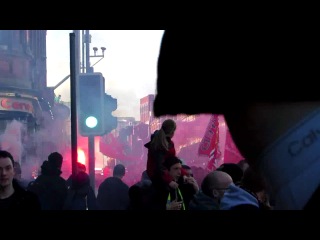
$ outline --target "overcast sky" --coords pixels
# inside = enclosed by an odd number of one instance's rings
[[[101,47],[105,47],[106,49],[104,58],[94,66],[94,71],[102,73],[105,78],[106,92],[118,100],[118,108],[114,113],[115,116],[122,117],[133,117],[140,120],[140,108],[139,110],[140,99],[150,94],[155,94],[156,88],[157,60],[162,36],[164,31],[160,30],[90,30],[91,39],[90,48],[90,55],[94,55],[93,46],[98,48],[98,55],[102,54]],[[47,30],[47,86],[54,86],[70,73],[70,68],[69,33],[74,32],[71,30]],[[61,95],[62,101],[70,101],[70,79],[66,81],[55,90],[55,95]],[[95,64],[100,58],[90,58],[91,65]]]

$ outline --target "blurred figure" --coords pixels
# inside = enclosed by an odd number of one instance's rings
[[[71,179],[71,184],[69,188],[68,187],[68,192],[66,200],[64,206],[63,210],[98,210],[95,193],[94,192],[90,184],[90,179],[88,174],[83,171],[79,171],[73,179]]]
[[[236,185],[231,186],[224,196],[221,202],[221,209],[224,210],[271,210],[271,205],[270,207],[268,195],[266,191],[266,184],[263,178],[260,174],[250,167],[244,172],[243,178],[239,186],[234,186]]]
[[[146,170],[142,172],[141,179],[140,181],[133,185],[129,188],[130,205],[129,209],[132,210],[149,210],[156,209],[154,202],[155,200],[155,190],[152,185],[152,183],[148,175]]]
[[[215,171],[208,173],[203,180],[201,184],[201,189],[194,197],[191,201],[189,205],[189,210],[220,210],[220,203],[225,193],[233,182],[230,175],[222,171]]]
[[[202,183],[202,182],[205,177],[210,171],[207,169],[201,167],[195,166],[190,166],[192,170],[193,177],[195,178],[198,183]]]
[[[193,172],[190,166],[183,164],[182,163],[182,168],[185,170],[187,178],[188,177],[193,177]]]
[[[225,163],[221,165],[215,170],[225,172],[231,176],[234,184],[237,185],[239,185],[241,183],[244,173],[243,171],[237,164],[233,163]]]
[[[19,184],[22,188],[27,189],[27,187],[29,183],[29,181],[26,181],[28,180],[22,178],[22,173],[21,166],[19,162],[15,161],[14,164],[14,170],[15,172],[14,179],[16,179]]]
[[[0,210],[6,210],[4,209],[13,210],[40,210],[41,206],[39,200],[35,194],[27,191],[21,187],[18,183],[14,178],[15,173],[14,166],[15,162],[11,154],[6,151],[0,150]]]
[[[38,197],[40,201],[43,210],[62,210],[66,199],[67,193],[67,187],[66,180],[60,176],[62,172],[61,171],[62,164],[63,160],[63,156],[57,152],[53,152],[48,156],[48,160],[44,161],[41,167],[41,174],[33,181],[28,184],[27,190],[35,193]]]
[[[77,162],[77,173],[82,172],[86,172],[86,166],[83,164],[79,162]],[[67,187],[70,188],[72,184],[72,178],[73,180],[72,174],[71,174],[66,181]]]
[[[125,167],[121,164],[117,164],[113,170],[113,176],[105,179],[100,185],[98,189],[97,200],[98,208],[102,210],[125,210],[129,209],[130,202],[129,195],[129,186],[121,180],[125,175]]]

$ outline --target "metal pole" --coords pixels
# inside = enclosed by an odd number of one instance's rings
[[[73,30],[73,31],[75,34],[75,64],[76,72],[76,76],[77,78],[80,72],[80,30]]]
[[[76,46],[75,33],[71,33],[69,34],[70,42],[70,79],[71,111],[71,142],[72,170],[72,174],[74,177],[77,173],[77,161],[78,157],[77,150],[77,106],[76,101],[77,83],[76,78],[77,80],[76,69]]]
[[[89,170],[90,182],[93,189],[95,192],[95,151],[94,140],[94,136],[89,136],[88,139],[88,146],[89,164]],[[85,34],[86,44],[86,73],[92,72],[91,71],[90,64],[90,39],[89,30],[86,30],[86,36]]]
[[[83,29],[82,31],[82,39],[81,37],[82,43],[82,65],[81,72],[84,73],[85,71],[85,66],[86,68],[85,61],[85,54],[86,56],[85,49],[85,33]]]
[[[86,73],[92,72],[91,71],[90,60],[90,39],[89,30],[85,30],[86,47]]]
[[[95,192],[95,151],[94,140],[94,136],[89,136],[88,138],[88,142],[89,160],[89,170],[90,182],[93,189]]]

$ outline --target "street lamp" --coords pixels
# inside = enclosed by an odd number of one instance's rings
[[[101,55],[97,55],[98,48],[97,47],[93,47],[94,55],[88,57],[91,57],[89,58],[94,57],[100,57],[100,59],[90,67],[93,67],[95,65],[104,58],[104,54],[106,49],[105,47],[101,47],[102,53]]]

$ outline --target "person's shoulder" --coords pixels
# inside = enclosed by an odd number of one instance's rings
[[[252,210],[259,211],[260,209],[260,208],[254,205],[250,204],[242,204],[235,206],[229,209],[232,210],[246,210],[244,211]]]
[[[113,177],[108,177],[104,179],[101,183],[99,187],[105,187],[105,186],[110,184],[113,180]]]

